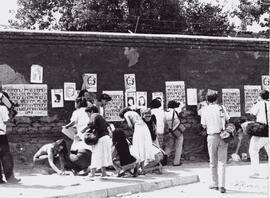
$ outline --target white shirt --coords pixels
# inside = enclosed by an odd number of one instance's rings
[[[202,109],[201,118],[201,124],[206,126],[207,132],[207,134],[213,134],[218,133],[223,129],[225,122],[225,120],[229,120],[230,117],[229,116],[224,106],[222,105],[224,112],[225,113],[221,113],[221,106],[217,104],[211,104],[210,102],[210,104]]]
[[[269,113],[270,108],[269,107],[270,105],[269,101],[262,100],[260,101],[253,105],[253,106],[250,111],[250,113],[256,116],[256,121],[262,123],[266,124],[266,119],[265,106],[265,102],[267,107],[268,122],[269,124],[270,111]]]
[[[81,107],[81,108],[75,110],[72,115],[71,120],[72,123],[74,121],[76,126],[79,137],[82,138],[82,136],[81,131],[86,128],[90,120],[89,121],[89,117],[88,115],[85,111],[86,108],[85,107]]]
[[[155,115],[157,123],[156,124],[156,133],[159,134],[163,134],[164,132],[164,126],[165,116],[164,111],[163,109],[155,108],[153,109],[151,109],[151,114]]]
[[[9,115],[8,115],[9,113],[7,107],[6,107],[2,105],[0,105],[0,135],[5,135],[6,133],[6,124],[3,122],[7,122],[9,119]]]
[[[180,122],[180,121],[176,113],[174,115],[173,125],[172,127],[172,122],[173,112],[175,111],[179,114],[181,112],[182,108],[180,107],[173,109],[172,108],[168,108],[166,112],[165,113],[165,119],[167,123],[169,128],[171,129],[172,128],[174,130],[179,126]]]

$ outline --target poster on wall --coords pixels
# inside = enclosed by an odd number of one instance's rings
[[[159,108],[164,109],[164,96],[163,92],[153,92],[152,95],[152,101],[154,99],[158,99],[161,103],[161,107]]]
[[[188,88],[187,91],[187,105],[197,105],[197,100],[198,102],[197,95],[197,89],[195,88]]]
[[[63,103],[64,105],[63,98],[63,89],[51,89],[51,96],[52,104],[52,108],[60,108],[64,106]]]
[[[222,89],[222,100],[223,104],[225,107],[230,117],[240,117],[241,115],[240,95],[240,90],[238,89]]]
[[[47,85],[43,84],[5,84],[7,85],[2,85],[3,91],[4,91],[8,94],[10,98],[14,103],[18,103],[20,105],[16,109],[18,112],[17,116],[46,116],[48,115],[47,104],[48,103],[47,96]]]
[[[181,102],[181,104],[185,106],[186,102],[185,95],[185,82],[183,81],[167,81],[165,82],[166,92],[166,103],[168,103],[168,101],[173,100],[178,101],[176,102]]]
[[[83,81],[82,90],[85,89],[90,92],[97,92],[97,74],[86,73],[81,77],[83,77]]]
[[[262,88],[263,90],[267,90],[270,91],[270,75],[263,75],[262,78]]]
[[[132,109],[136,109],[136,92],[126,92],[125,95],[125,101],[126,107],[128,107]]]
[[[30,82],[33,83],[43,83],[43,67],[39,65],[32,65],[31,68]]]
[[[64,100],[69,101],[75,101],[76,97],[77,97],[76,84],[77,83],[69,82],[65,82],[64,85]]]
[[[253,104],[257,102],[261,89],[261,86],[257,85],[244,85],[244,89],[245,105],[245,112],[248,113],[249,113],[250,109],[252,108]]]
[[[147,92],[136,92],[137,104],[137,108],[140,109],[146,109],[147,107]]]
[[[136,91],[136,85],[135,74],[124,74],[125,88],[125,89],[127,92],[130,91]]]
[[[122,108],[124,108],[124,96],[123,91],[103,91],[103,93],[105,93],[109,95],[112,99],[105,107],[104,112],[105,110],[105,116],[106,120],[110,122],[111,121],[121,121],[123,120],[119,117],[119,113]]]

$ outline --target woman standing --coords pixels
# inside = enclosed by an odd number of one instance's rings
[[[91,171],[91,176],[94,177],[95,175],[96,169],[101,169],[102,173],[102,177],[106,176],[106,169],[104,168],[111,166],[112,164],[112,142],[110,136],[109,137],[108,125],[105,119],[98,113],[98,109],[95,105],[91,107],[87,107],[85,111],[88,115],[90,119],[90,123],[88,125],[83,131],[82,134],[86,131],[91,128],[94,128],[97,134],[98,138],[98,142],[94,145],[92,145],[92,150]],[[87,145],[87,140],[86,143]]]
[[[155,159],[154,153],[152,151],[152,141],[149,129],[140,116],[137,112],[133,111],[129,108],[125,108],[121,110],[119,115],[120,117],[125,119],[129,127],[133,129],[132,146],[134,155],[139,157],[140,163],[142,169],[149,161],[151,161]]]

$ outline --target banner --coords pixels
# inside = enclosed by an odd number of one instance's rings
[[[197,97],[197,89],[195,88],[188,88],[187,91],[187,105],[197,105],[198,98]]]
[[[230,117],[240,117],[241,115],[240,97],[240,90],[238,89],[222,89],[222,97],[223,105],[225,106],[228,113]]]
[[[8,94],[10,98],[14,103],[18,103],[20,105],[16,109],[18,112],[17,116],[46,116],[48,115],[47,104],[47,85],[41,84],[5,84],[7,85],[2,85],[3,91],[4,91]]]
[[[90,92],[97,92],[97,74],[84,73],[82,77],[83,77],[83,81],[82,90],[85,89]]]
[[[136,91],[136,85],[135,74],[124,74],[125,88],[126,91]]]
[[[64,85],[64,99],[67,101],[75,101],[76,97],[77,97],[76,84],[76,83],[69,82],[65,82]]]
[[[137,105],[136,100],[136,92],[126,92],[125,95],[126,95],[125,100],[126,107],[128,107],[132,109],[136,109],[136,103]]]
[[[185,82],[183,81],[167,81],[165,82],[166,90],[166,100],[167,104],[170,100],[176,100],[174,101],[181,102],[184,107],[186,103],[185,94]]]
[[[268,90],[270,93],[270,75],[263,75],[262,78],[262,89],[264,90]]]
[[[31,77],[30,82],[33,83],[42,83],[43,81],[43,67],[39,65],[32,65],[31,68],[31,75],[30,75]]]
[[[64,106],[63,97],[63,89],[51,89],[51,94],[52,108],[57,108],[62,107]]]
[[[253,104],[257,102],[259,95],[261,91],[261,86],[251,85],[244,85],[244,89],[245,105],[245,112],[248,113],[250,112],[248,111],[252,108]]]
[[[137,108],[140,109],[144,108],[145,110],[147,107],[147,92],[137,92],[137,96],[136,94],[137,100]]]
[[[109,94],[112,99],[105,107],[104,112],[105,110],[105,118],[108,122],[113,121],[121,121],[123,120],[119,117],[119,113],[122,108],[124,108],[124,96],[123,91],[103,91],[103,93]]]
[[[160,100],[161,104],[161,107],[159,108],[164,109],[164,96],[163,92],[153,92],[152,95],[152,100],[155,99],[156,99]]]

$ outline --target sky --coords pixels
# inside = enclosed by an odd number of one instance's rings
[[[9,19],[15,18],[15,10],[18,8],[17,4],[17,0],[0,0],[1,5],[0,8],[0,25],[6,25],[10,24],[8,22]],[[239,0],[199,0],[202,2],[215,4],[214,5],[220,4],[224,5],[224,11],[232,10],[233,9],[237,7],[239,3]],[[248,30],[256,32],[260,30],[262,28],[257,24],[252,25],[254,26],[248,27]],[[236,18],[232,19],[230,19],[232,23],[233,22],[234,22],[236,26],[240,25],[240,20]],[[13,10],[14,12],[10,12],[10,10]]]

